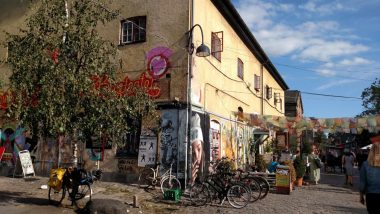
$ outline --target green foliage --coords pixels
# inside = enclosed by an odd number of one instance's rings
[[[261,172],[265,172],[266,170],[266,166],[267,164],[263,158],[263,155],[261,155],[257,153],[255,155],[255,164],[257,168],[258,171]]]
[[[295,169],[296,177],[299,178],[303,177],[304,176],[306,171],[306,167],[302,160],[298,155],[296,159],[295,159],[293,164]]]
[[[271,153],[273,150],[273,143],[271,142],[269,142],[265,144],[264,148],[264,152],[267,153]]]
[[[298,148],[297,139],[296,137],[292,136],[290,138],[290,147],[289,149],[292,154],[295,154]]]
[[[362,104],[365,110],[360,114],[363,115],[373,115],[380,114],[380,79],[377,78],[368,88],[364,89],[364,90],[361,95],[363,103]]]
[[[302,145],[302,154],[311,154],[312,150],[312,145],[308,142],[304,142]]]
[[[78,0],[68,1],[68,17],[65,8],[65,1],[59,0],[44,0],[36,4],[37,10],[27,21],[26,29],[21,29],[19,35],[7,35],[7,44],[10,50],[9,59],[13,72],[10,78],[11,84],[11,89],[14,93],[14,103],[9,110],[16,119],[22,122],[24,126],[43,136],[55,135],[60,132],[75,133],[75,129],[84,133],[103,133],[115,139],[121,136],[124,131],[131,127],[126,121],[132,121],[154,112],[154,102],[142,91],[135,90],[135,96],[118,96],[112,86],[118,82],[117,73],[117,65],[115,57],[116,51],[116,45],[102,39],[97,32],[97,26],[108,22],[116,18],[114,13],[108,13],[97,1],[85,0]],[[94,77],[104,77],[107,76],[106,87],[94,87]]]

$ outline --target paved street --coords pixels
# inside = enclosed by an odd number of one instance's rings
[[[344,175],[340,174],[323,174],[321,184],[315,185],[305,186],[298,188],[289,195],[271,194],[261,201],[250,204],[245,208],[239,210],[231,208],[226,201],[223,206],[211,205],[200,207],[195,207],[191,206],[185,197],[180,203],[173,203],[162,200],[162,196],[158,190],[147,192],[132,185],[128,185],[110,182],[101,182],[93,184],[94,192],[93,198],[97,207],[104,208],[103,212],[110,213],[117,213],[122,211],[126,213],[219,213],[279,213],[283,214],[306,213],[366,213],[365,207],[359,203],[359,197],[357,189],[358,183],[358,176],[354,176],[354,188],[343,185],[344,179]],[[41,185],[46,184],[48,178],[40,177],[27,180],[16,178],[0,177],[0,213],[75,213],[74,209],[66,203],[63,207],[56,207],[48,204],[47,195],[47,190],[40,189]],[[139,196],[140,208],[132,208],[133,195]]]

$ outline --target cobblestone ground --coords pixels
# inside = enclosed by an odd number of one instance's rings
[[[194,214],[203,213],[261,213],[274,214],[279,213],[284,214],[309,213],[313,214],[324,213],[367,213],[365,207],[359,203],[358,182],[357,171],[354,177],[354,187],[344,186],[344,175],[340,174],[336,174],[322,173],[320,184],[299,187],[289,195],[275,194],[270,193],[265,199],[250,204],[246,207],[242,209],[233,209],[226,201],[222,206],[216,205],[209,205],[201,207],[192,207],[186,198],[182,198],[181,202],[177,203],[162,200],[162,195],[158,189],[149,191],[137,188],[135,185],[127,185],[119,183],[107,182],[103,182],[95,183],[93,187],[94,191],[93,198],[96,202],[98,206],[103,207],[111,206],[113,200],[120,202],[121,200],[123,207],[123,212],[117,211],[109,211],[105,213],[181,213],[179,214],[190,213]],[[44,177],[38,177],[26,180],[17,178],[0,177],[0,213],[75,213],[74,208],[65,203],[62,207],[56,207],[48,204],[47,195],[47,190],[39,188],[46,183],[48,179]],[[133,196],[137,195],[140,204],[139,208],[132,208]],[[107,201],[102,204],[102,201]]]

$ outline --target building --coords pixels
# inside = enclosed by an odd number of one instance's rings
[[[121,174],[127,174],[130,179],[136,178],[139,167],[159,161],[163,167],[173,165],[173,169],[181,179],[186,180],[204,172],[210,161],[225,156],[235,160],[235,165],[244,166],[251,163],[251,147],[255,137],[256,127],[252,127],[239,117],[243,112],[252,114],[285,116],[285,92],[288,86],[229,0],[171,0],[169,5],[167,0],[114,0],[102,5],[106,10],[113,11],[119,10],[118,19],[99,29],[100,33],[107,39],[119,45],[117,56],[120,66],[120,79],[136,86],[147,86],[151,96],[155,98],[161,115],[160,132],[157,136],[150,131],[154,124],[149,124],[144,121],[137,121],[141,128],[135,133],[125,133],[125,147],[107,151],[104,161],[101,165],[111,171],[117,171]],[[211,52],[210,56],[196,57],[197,48],[202,44],[208,46]],[[25,18],[23,14],[18,19]],[[3,23],[0,27],[5,28]]]

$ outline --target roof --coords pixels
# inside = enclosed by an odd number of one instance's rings
[[[231,26],[240,38],[256,57],[264,66],[274,78],[278,83],[283,90],[288,90],[289,88],[288,86],[266,54],[254,36],[239,14],[236,9],[233,5],[230,0],[210,0],[216,7]]]
[[[303,113],[303,105],[301,96],[301,92],[297,90],[289,90],[285,91],[285,105],[290,104],[297,104],[298,97],[300,100],[300,102],[302,111]]]

